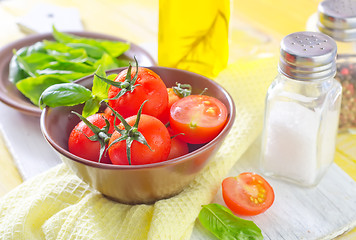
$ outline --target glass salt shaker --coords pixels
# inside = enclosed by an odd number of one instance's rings
[[[338,54],[336,63],[337,71],[335,78],[341,83],[343,88],[339,124],[339,131],[343,132],[347,131],[352,133],[356,133],[356,1],[344,0],[325,0],[319,3],[317,11],[308,19],[306,29],[312,31],[317,31],[326,34],[335,40],[338,48]]]
[[[267,93],[260,164],[264,175],[273,176],[305,186],[315,186],[320,180],[334,160],[335,142],[338,129],[338,125],[342,88],[339,82],[334,79],[336,71],[336,65],[335,61],[337,49],[335,41],[325,34],[316,32],[296,32],[287,36],[281,41],[279,66],[278,67],[279,73],[269,88]]]

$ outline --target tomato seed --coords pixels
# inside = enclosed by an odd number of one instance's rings
[[[209,107],[206,111],[207,114],[214,116],[216,113],[216,111],[214,107]]]

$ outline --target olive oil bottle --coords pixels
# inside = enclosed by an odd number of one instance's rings
[[[161,66],[177,68],[198,73],[208,77],[214,77],[227,66],[229,54],[228,36],[229,32],[230,8],[230,0],[222,0],[218,1],[214,0],[159,0],[159,21],[158,44],[158,64]]]

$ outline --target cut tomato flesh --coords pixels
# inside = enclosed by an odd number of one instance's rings
[[[229,177],[225,179],[222,184],[223,198],[227,206],[234,212],[241,215],[256,215],[261,213],[265,211],[273,204],[274,200],[274,193],[273,189],[266,180],[259,175],[254,173],[247,172],[243,173],[236,177]]]
[[[172,105],[170,112],[170,125],[175,133],[182,133],[185,135],[179,136],[182,140],[191,143],[206,143],[216,137],[224,126],[227,118],[227,110],[225,105],[217,99],[209,96],[199,95],[190,95],[179,100]]]

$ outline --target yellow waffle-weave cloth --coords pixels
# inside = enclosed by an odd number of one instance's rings
[[[260,133],[262,129],[265,93],[276,74],[277,59],[272,57],[252,60],[240,60],[228,66],[215,80],[228,90],[235,100],[237,115],[233,128],[215,156],[190,185],[182,192],[176,196],[169,199],[159,201],[152,205],[125,205],[108,200],[77,177],[69,168],[62,164],[25,182],[0,199],[0,240],[11,239],[17,240],[27,239],[61,239],[65,240],[76,239],[92,239],[99,240],[118,239],[139,240],[144,239],[161,240],[178,239],[189,239],[196,220],[202,205],[210,203],[217,192],[222,180],[240,157],[254,141]]]

